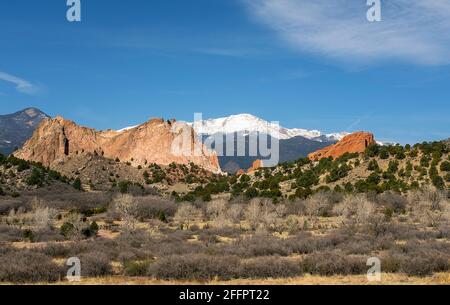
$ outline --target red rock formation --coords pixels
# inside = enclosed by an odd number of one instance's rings
[[[180,164],[187,164],[191,162],[212,172],[220,172],[220,167],[216,154],[206,149],[204,145],[198,141],[193,129],[186,124],[174,121],[165,121],[161,119],[153,119],[137,127],[122,131],[98,131],[90,128],[79,126],[70,120],[66,120],[61,117],[43,120],[30,139],[24,144],[23,148],[16,152],[15,156],[23,159],[38,162],[51,167],[54,162],[64,161],[65,158],[84,152],[91,152],[112,159],[118,159],[124,162],[129,162],[134,166],[145,166],[152,163],[163,165],[168,165],[173,162]]]
[[[239,169],[236,174],[237,176],[241,176],[247,173],[242,169]]]
[[[308,155],[308,158],[315,161],[319,160],[323,158],[332,157],[335,159],[347,153],[360,153],[364,152],[367,147],[372,144],[376,144],[373,133],[363,132],[357,132],[344,137],[342,140],[335,144],[317,151]]]
[[[261,160],[256,160],[255,162],[254,160],[252,167],[247,170],[247,173],[251,174],[255,172],[258,169],[264,167],[263,165],[263,161]]]

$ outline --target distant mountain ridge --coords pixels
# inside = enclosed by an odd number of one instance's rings
[[[225,118],[209,119],[201,122],[201,124],[195,123],[186,123],[192,126],[196,133],[204,140],[213,135],[221,134],[224,135],[237,132],[245,132],[245,141],[247,144],[251,133],[267,134],[271,137],[275,137],[279,139],[280,147],[280,162],[291,161],[307,156],[310,153],[335,143],[347,134],[345,132],[330,134],[325,134],[317,130],[309,130],[298,128],[289,129],[281,126],[279,127],[275,126],[269,122],[250,114],[237,114]],[[50,118],[47,114],[36,108],[27,108],[12,114],[4,115],[0,116],[0,152],[7,154],[11,153],[15,150],[22,147],[25,142],[30,139],[34,131],[44,119]],[[222,169],[227,172],[234,173],[240,169],[246,169],[252,166],[253,162],[258,159],[262,159],[262,155],[252,156],[237,156],[236,152],[234,156],[219,156],[219,162]],[[131,131],[139,126],[131,126],[118,131],[120,132]]]
[[[16,149],[21,147],[32,135],[35,130],[42,120],[49,118],[49,116],[37,108],[31,107],[14,113],[5,115],[0,115],[0,152],[4,154],[10,154]]]
[[[278,126],[253,115],[244,113],[221,118],[204,120],[200,122],[191,123],[198,134],[203,135],[228,134],[237,132],[258,133],[267,134],[281,140],[285,140],[300,136],[307,139],[319,142],[326,141],[338,141],[350,133],[346,132],[341,132],[325,134],[317,130],[310,130],[298,128],[286,128],[280,125]]]
[[[238,133],[244,135],[244,139],[247,148],[249,141],[249,136],[252,134],[267,135],[271,138],[275,138],[279,140],[279,161],[282,162],[294,161],[309,154],[334,144],[349,134],[348,132],[340,132],[327,134],[317,130],[310,130],[299,128],[286,128],[282,126],[278,126],[253,115],[244,113],[216,119],[209,119],[194,123],[186,122],[197,133],[198,137],[204,141],[211,137],[224,136]],[[31,136],[42,120],[50,118],[48,115],[36,108],[27,108],[12,114],[0,116],[0,152],[8,154],[21,147]],[[227,172],[234,173],[240,169],[246,169],[250,168],[255,160],[264,159],[259,153],[255,156],[250,156],[247,150],[246,156],[238,156],[236,146],[236,139],[235,144],[234,155],[229,156],[225,156],[217,151],[220,167]],[[130,131],[140,126],[131,126],[118,131],[120,133]],[[224,144],[224,149],[226,152],[226,144]]]
[[[279,163],[296,160],[318,150],[333,144],[334,144],[350,133],[344,132],[325,134],[317,130],[310,130],[298,128],[289,129],[269,122],[250,114],[239,114],[215,119],[209,119],[194,123],[190,123],[193,127],[197,134],[201,136],[204,141],[209,138],[215,138],[232,134],[235,135],[239,134],[244,135],[246,146],[248,148],[249,139],[250,135],[255,134],[262,136],[268,136],[279,140]],[[237,156],[236,141],[235,142],[234,156],[221,156],[220,152],[216,151],[219,156],[219,160],[222,170],[230,173],[234,173],[241,169],[246,169],[251,167],[254,161],[265,158],[259,154],[256,156],[249,156],[247,148],[246,152],[246,156]],[[226,151],[226,144],[224,144],[224,150]]]

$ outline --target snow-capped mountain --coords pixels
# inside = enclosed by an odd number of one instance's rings
[[[317,130],[309,130],[298,128],[289,129],[267,121],[250,114],[239,114],[227,117],[214,119],[209,119],[194,123],[193,126],[196,132],[201,135],[213,135],[218,133],[225,134],[238,132],[251,133],[260,133],[267,134],[273,137],[281,140],[285,140],[300,136],[312,140],[320,142],[327,141],[338,141],[350,133],[345,132],[325,134]]]
[[[289,129],[267,121],[250,114],[237,114],[228,117],[198,121],[192,123],[184,122],[193,127],[200,139],[205,140],[214,135],[221,135],[238,133],[242,133],[248,143],[248,136],[255,133],[266,134],[274,138],[279,139],[279,162],[293,161],[306,156],[310,153],[318,150],[335,143],[350,133],[345,132],[325,134],[317,130],[310,130],[298,128]],[[235,155],[229,156],[223,155],[223,151],[216,151],[219,156],[219,162],[222,169],[227,172],[234,173],[240,168],[244,169],[249,168],[256,159],[265,159],[262,155],[254,156],[238,156],[235,146],[234,148]],[[134,128],[137,126],[132,126],[119,130],[119,132]],[[224,142],[224,149],[226,150]]]

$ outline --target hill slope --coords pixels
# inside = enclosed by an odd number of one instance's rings
[[[12,114],[0,115],[0,152],[4,154],[9,154],[17,148],[20,148],[32,135],[34,131],[43,119],[49,118],[48,115],[36,108],[27,108]]]

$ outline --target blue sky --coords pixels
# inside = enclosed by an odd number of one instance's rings
[[[17,0],[0,2],[0,113],[10,113],[29,106],[36,106],[51,115],[59,114],[79,123],[100,129],[119,128],[143,122],[152,117],[176,118],[182,120],[193,120],[193,112],[202,112],[205,119],[240,113],[251,113],[267,120],[280,121],[283,126],[322,130],[326,132],[365,130],[372,131],[379,140],[412,143],[450,137],[450,3],[446,0],[413,1],[401,0],[382,1],[382,23],[369,23],[366,19],[366,1],[284,0],[82,0],[82,22],[70,24],[66,19],[66,0],[47,0],[35,1]]]

